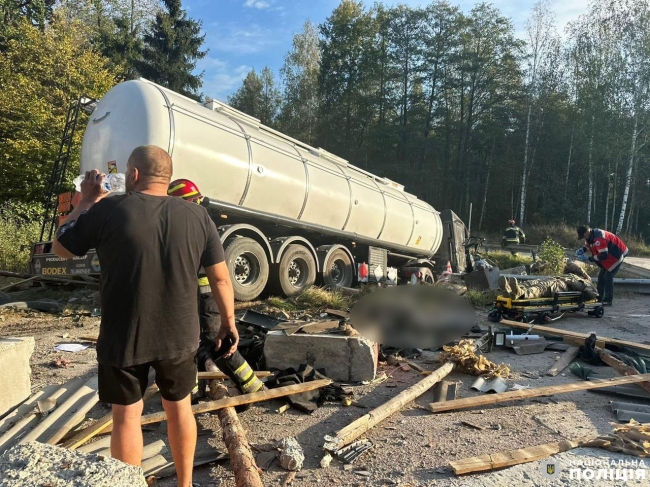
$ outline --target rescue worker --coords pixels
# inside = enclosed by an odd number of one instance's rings
[[[598,277],[597,288],[599,297],[602,301],[604,306],[611,306],[613,299],[613,279],[619,270],[624,259],[628,253],[628,249],[625,243],[617,236],[610,232],[596,228],[591,228],[585,225],[577,227],[578,240],[584,240],[584,246],[580,249],[578,249],[577,254],[587,256],[587,260],[597,265],[600,269]]]
[[[219,350],[215,349],[216,340],[220,327],[220,314],[212,293],[208,280],[202,267],[198,273],[198,298],[200,333],[200,342],[197,354],[197,363],[200,371],[208,371],[213,370],[217,367],[231,378],[241,393],[249,393],[258,391],[264,388],[263,384],[255,375],[253,370],[238,350],[226,359]],[[169,183],[168,195],[182,198],[187,201],[198,204],[202,203],[203,197],[198,188],[192,181],[185,179],[179,179]],[[237,408],[239,412],[248,408]]]
[[[520,244],[524,243],[526,238],[524,233],[522,229],[515,225],[515,220],[510,218],[509,222],[509,226],[504,230],[502,244],[504,247],[511,244]]]

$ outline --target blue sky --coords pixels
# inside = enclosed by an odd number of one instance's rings
[[[316,24],[323,22],[341,0],[184,0],[183,4],[190,16],[203,21],[203,29],[206,35],[205,47],[209,48],[209,53],[199,64],[198,69],[204,71],[203,94],[222,100],[238,88],[243,78],[250,69],[260,70],[267,65],[278,75],[286,53],[290,49],[293,34],[300,31],[305,21],[310,20]],[[522,33],[529,10],[535,0],[492,0],[502,13],[512,18],[518,33]],[[556,14],[558,29],[561,33],[567,23],[586,12],[588,0],[553,0],[553,8]],[[406,4],[416,6],[431,3],[419,0],[383,0],[384,5]],[[463,11],[468,11],[479,2],[471,0],[450,0],[451,4],[459,5]],[[365,5],[372,5],[373,1],[365,1]]]

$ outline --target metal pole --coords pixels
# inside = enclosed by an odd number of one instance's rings
[[[469,213],[469,218],[468,229],[471,234],[472,213],[472,210],[473,204],[474,203],[470,202]]]

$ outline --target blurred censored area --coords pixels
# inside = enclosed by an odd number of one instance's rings
[[[475,322],[475,312],[469,301],[450,290],[434,286],[412,286],[408,285],[380,289],[361,298],[351,311],[351,322],[357,331],[363,336],[383,345],[400,348],[437,348],[460,337],[469,331]]]

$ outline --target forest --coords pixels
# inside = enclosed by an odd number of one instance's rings
[[[451,208],[468,223],[471,214],[473,231],[498,231],[510,217],[522,225],[587,223],[622,234],[650,237],[650,110],[650,0],[592,0],[584,14],[559,32],[549,0],[534,3],[522,32],[492,4],[478,3],[468,12],[447,1],[435,1],[422,7],[371,5],[352,0],[342,0],[320,26],[306,19],[303,29],[294,36],[279,74],[264,66],[250,72],[226,102],[272,127],[316,147],[322,147],[364,169],[404,184],[408,191],[439,209]],[[0,210],[3,218],[38,219],[45,187],[58,147],[68,103],[82,94],[99,98],[118,81],[142,76],[201,101],[210,97],[201,91],[202,75],[195,66],[207,52],[202,48],[206,33],[200,21],[190,18],[179,0],[0,0],[0,60],[0,181]],[[78,158],[78,140],[72,156]]]

